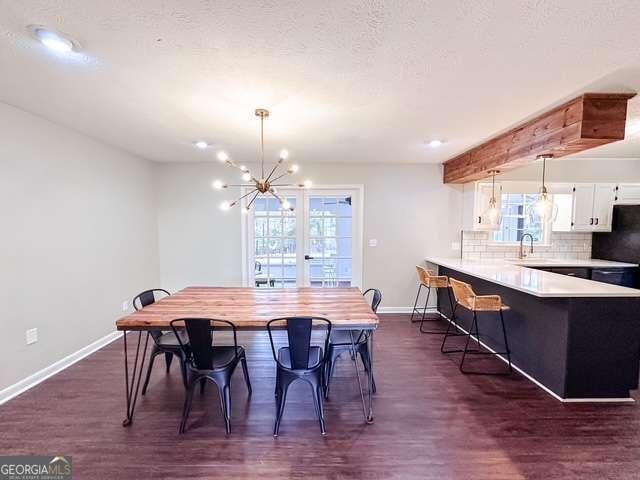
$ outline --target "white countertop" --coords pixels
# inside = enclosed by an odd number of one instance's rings
[[[425,261],[450,268],[475,277],[539,297],[640,297],[640,290],[543,271],[516,264],[520,260],[478,260],[438,257],[428,257]],[[638,265],[598,260],[525,260],[523,263],[531,266],[566,267],[632,267]]]
[[[555,259],[533,258],[526,258],[506,261],[512,264],[524,266],[537,267],[575,267],[598,268],[619,268],[638,267],[638,264],[596,259]]]

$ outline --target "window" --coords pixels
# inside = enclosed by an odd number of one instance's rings
[[[493,241],[501,243],[519,243],[524,233],[530,233],[533,237],[535,243],[545,243],[547,239],[548,226],[535,211],[534,206],[539,196],[538,194],[520,193],[503,193],[501,197],[502,205],[502,220],[500,230],[494,232]]]

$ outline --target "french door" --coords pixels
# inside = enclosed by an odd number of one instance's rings
[[[316,287],[333,287],[362,286],[362,187],[348,188],[328,188],[279,190],[279,195],[284,198],[294,207],[294,211],[282,210],[277,199],[268,197],[257,199],[245,221],[246,266],[245,278],[247,285],[263,288],[281,288],[307,286]]]

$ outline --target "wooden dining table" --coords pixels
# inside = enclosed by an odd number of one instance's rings
[[[116,321],[117,330],[123,331],[126,395],[126,417],[123,422],[124,427],[132,423],[149,342],[150,332],[154,330],[171,331],[170,321],[180,318],[207,318],[228,320],[234,324],[237,330],[265,330],[268,321],[275,318],[290,317],[322,317],[331,321],[333,330],[349,330],[353,352],[357,352],[354,331],[365,330],[371,359],[371,368],[364,370],[367,378],[365,391],[358,366],[357,355],[352,355],[365,420],[368,424],[373,422],[373,334],[380,321],[358,288],[292,288],[280,289],[192,286],[179,291]],[[128,339],[130,332],[139,332],[134,338],[135,350],[132,366],[129,357]]]

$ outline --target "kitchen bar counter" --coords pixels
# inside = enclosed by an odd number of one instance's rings
[[[640,297],[640,290],[557,274],[527,267],[582,267],[607,268],[636,267],[637,265],[618,262],[612,262],[601,260],[538,260],[477,260],[453,258],[429,257],[425,261],[438,265],[456,270],[494,283],[539,297],[560,297],[564,298],[575,297]]]
[[[438,265],[439,273],[471,284],[478,294],[498,294],[511,309],[505,313],[505,323],[514,366],[531,380],[562,401],[632,401],[629,392],[638,387],[640,340],[640,290],[602,283],[529,268],[503,260],[484,261],[431,257],[426,262]],[[503,351],[502,329],[498,328],[500,323],[488,313],[479,313],[478,320],[481,343],[495,351]],[[446,289],[438,289],[439,310],[447,317],[452,318]],[[459,306],[455,312],[456,320],[468,331],[472,318],[471,313]],[[618,268],[619,264],[597,261],[597,268]],[[537,262],[535,267],[548,267],[550,263],[541,265]],[[563,263],[562,266],[579,266],[574,263]]]

